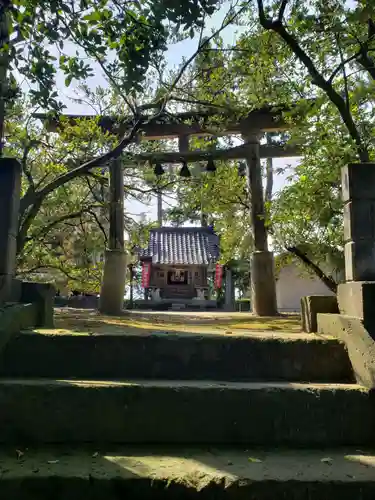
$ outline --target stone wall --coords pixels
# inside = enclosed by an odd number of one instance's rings
[[[334,295],[319,278],[304,271],[301,267],[294,263],[281,267],[276,284],[276,289],[278,309],[281,312],[301,312],[301,298],[305,296],[319,295],[334,296]]]

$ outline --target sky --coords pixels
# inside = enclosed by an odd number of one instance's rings
[[[178,67],[184,58],[189,58],[197,48],[198,42],[197,38],[189,39],[177,43],[169,46],[166,55],[167,64],[170,69]],[[92,109],[88,105],[72,102],[71,97],[77,97],[74,86],[67,88],[65,87],[63,75],[58,75],[57,82],[59,88],[64,102],[67,106],[66,113],[79,114],[92,114]],[[129,213],[138,218],[141,214],[149,220],[156,220],[156,199],[153,199],[150,205],[145,205],[133,200],[127,200],[125,204],[125,208]],[[212,31],[219,28],[228,9],[229,2],[223,4],[222,9],[209,19],[208,18],[204,35],[210,35]],[[233,26],[228,26],[221,34],[225,44],[233,44],[239,34],[244,28]],[[275,171],[281,169],[285,170],[290,166],[292,170],[298,163],[298,158],[278,158],[273,161]],[[95,72],[95,76],[86,82],[89,87],[93,89],[98,86],[107,87],[108,85],[99,68]],[[286,179],[289,174],[287,169],[283,174],[274,174],[274,193],[280,190],[286,183]],[[72,51],[75,51],[76,47],[72,47]]]

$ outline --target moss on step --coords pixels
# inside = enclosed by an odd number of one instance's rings
[[[245,335],[191,334],[176,332],[125,335],[85,334],[26,333],[15,336],[0,355],[0,375],[11,377],[84,378],[104,378],[114,379],[129,378],[239,380],[259,381],[352,382],[353,378],[351,366],[344,346],[337,339],[309,334],[297,334],[258,332]]]
[[[154,313],[150,314],[133,313],[120,317],[112,317],[101,315],[96,311],[62,308],[55,310],[55,323],[56,329],[48,332],[76,332],[81,333],[134,334],[162,331],[194,333],[213,333],[230,334],[240,331],[241,333],[259,331],[292,332],[296,333],[301,332],[300,318],[296,315],[287,315],[274,318],[260,318],[244,313],[221,314],[203,313],[191,315],[187,313],[173,314]]]
[[[271,446],[333,446],[374,444],[375,432],[373,425],[375,408],[372,394],[364,389],[354,385],[334,384],[260,383],[230,383],[202,381],[132,381],[126,382],[104,381],[0,380],[0,427],[7,430],[0,435],[2,443],[97,443],[118,443],[213,444],[241,444]]]

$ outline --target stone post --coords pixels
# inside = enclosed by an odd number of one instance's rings
[[[346,283],[338,286],[338,301],[340,312],[346,315],[368,320],[375,321],[375,186],[375,163],[362,163],[360,164],[350,164],[342,169],[342,196],[344,204],[344,230],[345,252],[345,275]]]
[[[158,223],[159,227],[162,227],[163,221],[163,210],[162,197],[162,193],[161,189],[158,189],[157,194],[157,215]]]
[[[126,272],[126,258],[124,250],[124,199],[123,172],[121,160],[117,159],[111,163],[110,168],[109,205],[109,236],[108,247],[106,250],[99,306],[99,310],[104,314],[113,315],[117,315],[121,314],[123,310]]]
[[[225,272],[225,310],[229,311],[233,311],[234,309],[234,304],[235,300],[233,282],[232,270],[228,267],[226,267]]]
[[[267,232],[265,224],[265,212],[259,148],[259,139],[257,135],[253,134],[243,134],[244,139],[248,145],[248,154],[246,158],[246,169],[247,185],[249,194],[250,210],[250,216],[254,241],[254,251],[251,258],[251,277],[252,309],[253,313],[260,316],[277,316],[276,287],[275,282],[273,253],[268,250]]]
[[[5,302],[10,299],[12,292],[12,285],[15,274],[19,210],[21,183],[21,168],[19,163],[16,159],[10,158],[0,158],[0,212],[1,216],[0,223],[0,303]]]

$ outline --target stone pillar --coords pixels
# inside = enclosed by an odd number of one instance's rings
[[[233,281],[232,270],[228,267],[226,267],[225,272],[225,310],[229,311],[233,311],[234,309],[235,296],[234,292]]]
[[[124,250],[124,199],[123,172],[121,159],[112,162],[110,166],[109,207],[109,234],[108,247],[105,252],[105,258],[101,290],[99,305],[99,310],[104,314],[113,315],[117,315],[121,314],[123,310],[126,272],[126,258]]]
[[[254,244],[254,251],[251,258],[251,277],[252,309],[253,313],[260,316],[277,316],[276,286],[274,272],[274,262],[273,253],[268,250],[267,232],[265,224],[265,212],[259,148],[259,139],[257,135],[252,134],[242,135],[248,146],[248,154],[246,158],[246,169],[247,185],[249,194],[250,210],[250,215]]]
[[[375,186],[375,163],[363,163],[359,164],[350,164],[342,169],[342,196],[344,204],[345,277],[346,283],[338,286],[338,301],[340,312],[346,315],[368,320],[375,320]]]
[[[21,184],[21,168],[19,163],[16,159],[10,158],[0,158],[0,212],[1,216],[0,223],[0,303],[10,300],[12,292],[12,284],[16,268],[16,255],[20,196]]]

